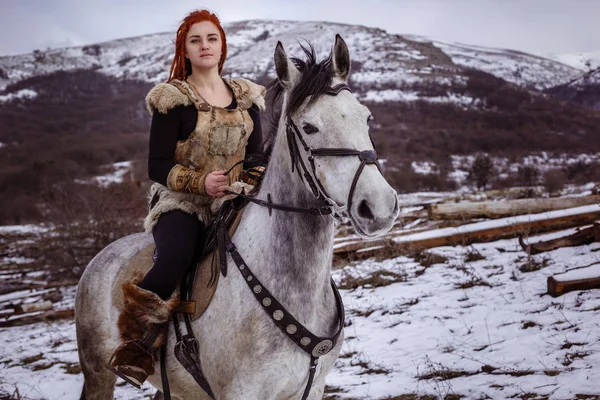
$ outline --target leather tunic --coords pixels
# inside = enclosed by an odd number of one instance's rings
[[[167,181],[167,187],[158,183],[151,185],[149,196],[152,200],[152,207],[144,222],[145,232],[150,232],[162,213],[174,210],[179,210],[197,215],[202,222],[208,222],[212,215],[209,207],[215,199],[205,194],[203,189],[205,176],[214,170],[227,170],[245,157],[246,144],[253,129],[253,122],[247,110],[255,103],[260,109],[264,109],[265,88],[242,78],[231,79],[223,78],[235,97],[237,104],[237,108],[231,109],[214,106],[205,101],[192,85],[187,82],[178,80],[159,84],[152,89],[146,98],[148,108],[151,113],[158,112],[165,113],[177,106],[193,104],[198,111],[196,127],[186,140],[177,142],[174,158],[176,165],[171,169]],[[232,169],[228,177],[229,185],[238,180],[242,169],[241,164]]]

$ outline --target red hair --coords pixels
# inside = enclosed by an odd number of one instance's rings
[[[219,75],[222,71],[224,62],[226,58],[227,52],[226,36],[219,19],[215,14],[205,9],[193,11],[184,18],[177,31],[175,46],[175,55],[170,70],[168,82],[174,79],[184,80],[192,73],[190,60],[185,57],[186,50],[185,45],[186,37],[192,25],[199,22],[208,21],[216,25],[221,37],[222,42],[221,49],[221,56],[218,66]]]

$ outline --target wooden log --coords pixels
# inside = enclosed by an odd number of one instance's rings
[[[426,223],[425,226],[403,231],[396,231],[384,236],[385,237],[370,239],[362,239],[358,238],[347,240],[341,240],[334,244],[334,254],[343,254],[361,250],[371,246],[375,247],[388,246],[392,244],[394,238],[421,232],[429,231],[439,226],[441,224],[436,221]]]
[[[600,264],[596,264],[586,268],[584,268],[573,270],[566,273],[548,277],[547,282],[548,294],[554,297],[557,297],[568,292],[579,290],[600,289]]]
[[[520,235],[532,235],[590,224],[600,218],[600,205],[582,207],[573,209],[556,211],[545,214],[529,215],[463,225],[458,227],[438,229],[419,233],[413,233],[403,236],[394,238],[384,237],[376,241],[365,241],[361,244],[353,244],[351,252],[384,244],[391,244],[403,247],[408,251],[412,251],[441,246],[468,245],[474,243],[479,243],[516,238]],[[342,248],[335,253],[343,253]],[[373,255],[377,251],[373,250]]]
[[[33,303],[19,304],[15,306],[15,311],[18,313],[28,313],[42,311],[46,311],[52,309],[53,305],[51,301],[45,300],[46,301],[37,302]]]
[[[428,214],[430,219],[458,219],[467,220],[475,218],[501,218],[519,215],[539,213],[594,204],[600,204],[600,196],[589,196],[565,198],[523,199],[500,201],[466,202],[456,203],[433,204],[428,206]]]
[[[546,241],[525,244],[522,236],[519,236],[519,243],[524,251],[530,254],[537,254],[563,247],[570,247],[584,245],[592,243],[596,240],[594,236],[594,226],[590,226],[590,227],[582,229],[571,235]]]
[[[66,310],[47,311],[42,313],[33,315],[29,315],[18,318],[10,319],[4,321],[0,320],[0,327],[9,327],[20,326],[34,323],[43,322],[49,322],[64,319],[69,319],[74,317],[74,309],[68,309]]]

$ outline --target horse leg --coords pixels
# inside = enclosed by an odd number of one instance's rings
[[[105,367],[100,371],[95,371],[91,373],[88,371],[86,372],[82,365],[85,377],[84,381],[84,385],[80,399],[81,400],[113,400],[114,390],[116,380],[116,376]]]
[[[84,317],[78,316],[78,321],[80,324],[76,326],[77,331],[77,341],[80,365],[82,371],[84,376],[84,386],[81,398],[87,400],[113,400],[114,389],[116,381],[116,375],[109,370],[106,365],[108,350],[107,352],[106,345],[97,333],[102,330],[93,331],[94,325],[86,321]],[[89,323],[81,323],[82,321]]]

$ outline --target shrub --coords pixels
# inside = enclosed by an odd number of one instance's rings
[[[563,171],[556,169],[547,171],[544,175],[543,180],[544,187],[549,194],[559,193],[564,187],[566,183],[567,179]]]
[[[520,167],[519,165],[517,174],[520,185],[525,186],[533,186],[538,183],[539,175],[539,171],[536,167],[529,165],[525,165]]]
[[[468,172],[467,180],[475,184],[478,190],[485,190],[489,182],[493,172],[493,164],[491,159],[488,155],[482,154],[478,154],[472,164]]]

